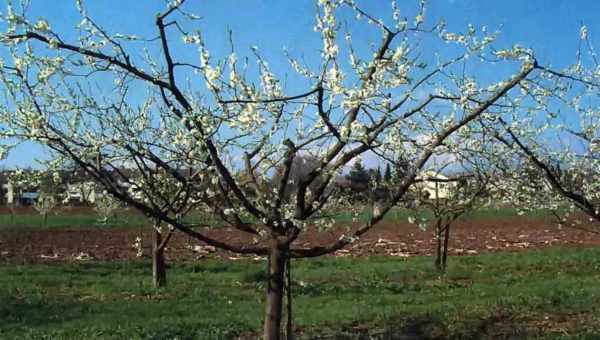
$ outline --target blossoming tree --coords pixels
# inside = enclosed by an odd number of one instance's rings
[[[600,183],[598,179],[600,172],[600,112],[597,107],[600,84],[600,67],[587,29],[584,25],[580,31],[580,48],[573,63],[558,71],[540,67],[540,72],[537,77],[519,83],[520,91],[526,95],[521,103],[512,103],[498,109],[499,115],[482,123],[483,131],[495,137],[494,152],[489,147],[481,149],[495,167],[503,171],[510,188],[505,188],[506,192],[524,208],[548,209],[557,217],[559,224],[593,232],[600,232]],[[580,216],[570,217],[584,212],[589,220],[586,226]],[[548,91],[551,83],[554,90]]]
[[[99,219],[98,220],[99,223],[105,225],[115,216],[117,210],[120,206],[118,201],[117,201],[107,194],[103,194],[96,198],[94,205],[94,209],[98,215]]]
[[[512,153],[514,162],[505,167],[504,171],[514,171],[515,166],[519,166],[519,175],[512,179],[521,191],[513,196],[522,202],[526,202],[525,207],[548,209],[557,218],[559,226],[567,226],[598,233],[600,225],[600,184],[597,179],[600,174],[600,155],[595,144],[598,143],[598,132],[600,128],[600,116],[594,109],[586,108],[581,114],[579,122],[575,125],[561,124],[538,126],[534,123],[514,125],[503,121],[497,137],[504,145],[507,151]],[[589,220],[588,226],[584,226],[582,218],[575,215],[584,213]],[[549,142],[545,138],[550,138],[557,142]]]
[[[430,193],[419,190],[419,184],[416,185],[415,201],[410,206],[415,212],[409,216],[409,222],[416,224],[423,229],[429,224],[433,226],[433,232],[436,243],[436,250],[434,263],[437,271],[444,276],[446,272],[451,228],[454,222],[462,216],[490,202],[493,198],[490,182],[494,176],[490,173],[482,172],[480,168],[473,171],[469,171],[443,178],[436,177],[430,178],[422,178],[422,180],[434,184],[434,190]],[[423,213],[431,213],[430,218]]]
[[[493,116],[492,108],[519,100],[524,95],[511,90],[541,70],[531,52],[518,46],[499,51],[491,48],[497,33],[469,26],[462,32],[450,32],[444,23],[427,24],[424,2],[418,4],[415,15],[405,15],[392,0],[388,17],[380,19],[373,17],[352,0],[318,0],[315,29],[323,41],[317,65],[308,65],[287,52],[290,68],[287,77],[309,85],[304,89],[284,86],[283,75],[276,75],[258,49],[254,47],[243,60],[232,42],[230,55],[214,57],[199,31],[193,25],[198,16],[188,13],[188,4],[180,0],[171,2],[155,19],[155,37],[140,37],[114,32],[114,28],[100,26],[77,0],[82,19],[77,28],[78,39],[67,39],[64,32],[56,32],[46,19],[30,20],[24,7],[7,7],[7,30],[0,38],[13,57],[2,62],[0,75],[5,97],[10,104],[0,112],[0,134],[7,138],[34,141],[71,160],[103,186],[107,192],[151,218],[210,245],[237,253],[265,255],[269,258],[264,339],[280,339],[285,265],[287,258],[314,257],[333,252],[346,246],[375,226],[406,193],[435,151],[451,146],[451,135],[466,132],[483,117]],[[336,221],[321,213],[337,203],[335,178],[350,162],[368,152],[388,162],[401,158],[408,169],[387,199],[374,205],[367,221],[340,235],[335,242],[305,248],[294,243],[302,233],[333,226]],[[194,205],[210,211],[212,217],[248,234],[247,242],[237,243],[211,237],[203,230],[183,223],[178,212]],[[289,197],[290,175],[293,160],[300,156],[318,160],[318,165],[295,182],[293,194]],[[352,33],[359,28],[379,33],[382,38],[373,44],[353,43]],[[477,81],[472,69],[485,64],[492,68],[499,64],[497,78]],[[199,60],[171,52],[184,44],[198,50]],[[133,164],[142,175],[135,180],[119,170],[122,163]],[[340,25],[340,17],[356,16],[357,23],[347,27]],[[428,44],[445,53],[428,53],[424,46]],[[281,170],[275,183],[269,180],[277,168]]]
[[[33,208],[39,213],[42,218],[42,226],[47,228],[48,218],[48,214],[52,212],[58,205],[58,188],[61,183],[61,178],[59,173],[55,171],[23,171],[22,168],[10,173],[8,177],[8,182],[12,187],[13,191],[21,192],[26,188],[32,188],[38,192],[38,196],[34,199]]]

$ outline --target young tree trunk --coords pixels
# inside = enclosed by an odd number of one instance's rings
[[[438,272],[442,272],[442,234],[441,221],[438,217],[436,224],[436,230],[435,230],[437,245],[436,250],[435,267]]]
[[[284,288],[285,266],[287,255],[287,251],[274,240],[269,255],[268,267],[268,278],[266,300],[266,311],[264,323],[264,340],[281,340],[281,330],[283,306]]]
[[[449,223],[445,225],[444,232],[444,242],[442,260],[442,272],[444,273],[446,272],[447,264],[448,246],[450,234],[450,223]]]
[[[287,308],[286,315],[287,313],[286,330],[286,340],[294,340],[293,327],[293,316],[292,291],[291,268],[291,259],[288,255],[285,269],[286,275],[286,286],[285,284],[286,292],[286,296]]]
[[[46,227],[47,225],[48,215],[49,214],[45,213],[43,215],[43,226]]]
[[[166,266],[164,254],[164,248],[160,247],[162,242],[162,236],[159,231],[153,227],[152,257],[153,279],[153,284],[155,288],[163,287],[166,286],[167,281],[166,278]]]

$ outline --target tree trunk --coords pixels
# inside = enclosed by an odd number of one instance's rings
[[[166,286],[166,267],[164,253],[164,248],[160,247],[162,240],[162,236],[159,231],[153,227],[152,257],[153,279],[153,284],[155,288],[163,287]]]
[[[447,264],[448,246],[450,234],[450,223],[448,223],[445,227],[444,238],[444,242],[442,260],[442,272],[445,273],[446,271]]]
[[[268,270],[266,302],[266,310],[264,324],[264,340],[281,340],[281,329],[283,306],[284,286],[285,266],[287,255],[287,251],[274,240],[270,252],[268,264],[269,268]]]
[[[46,213],[44,213],[43,216],[43,227],[47,227],[48,214]]]
[[[285,269],[286,275],[286,286],[285,284],[286,292],[286,296],[287,308],[286,315],[287,313],[286,332],[286,340],[294,340],[293,327],[293,316],[292,291],[291,268],[291,259],[288,255]]]
[[[436,252],[435,267],[438,272],[442,272],[442,239],[441,220],[437,219],[435,234],[436,234],[436,239],[437,243]]]

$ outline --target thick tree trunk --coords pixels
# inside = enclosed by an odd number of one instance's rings
[[[167,285],[166,274],[166,266],[164,254],[164,248],[160,247],[162,242],[162,236],[159,231],[153,228],[152,256],[153,280],[153,284],[155,288],[163,287]]]
[[[267,292],[266,297],[266,310],[264,324],[264,340],[281,340],[281,330],[283,306],[284,288],[285,266],[287,255],[287,251],[280,245],[275,242],[275,240],[273,246],[271,247],[268,264]]]
[[[444,242],[442,260],[442,270],[444,274],[446,272],[447,264],[448,246],[450,234],[450,225],[449,223],[445,226],[444,233]]]

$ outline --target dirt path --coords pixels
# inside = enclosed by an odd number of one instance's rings
[[[13,230],[0,232],[0,262],[45,262],[83,260],[91,258],[99,260],[127,260],[136,259],[136,249],[132,246],[136,238],[141,236],[144,249],[144,256],[148,256],[151,238],[149,230],[133,229],[123,229],[94,227],[94,228],[63,230],[24,231]],[[498,251],[511,251],[559,245],[585,246],[600,245],[600,236],[582,231],[565,228],[559,229],[550,222],[522,217],[488,220],[470,220],[460,221],[453,227],[450,248],[450,255],[467,255]],[[430,255],[434,252],[435,242],[431,231],[421,232],[414,225],[385,222],[377,226],[348,248],[336,252],[335,256],[361,256],[377,254],[405,257],[417,255]],[[219,251],[191,239],[180,233],[176,233],[165,251],[169,260],[190,260],[206,257],[215,257],[237,259],[239,255]],[[330,243],[341,236],[341,230],[329,232],[317,233],[309,233],[299,239],[293,244],[298,247]],[[229,229],[209,230],[210,235],[219,239],[240,243],[250,242],[252,238],[249,234]]]

